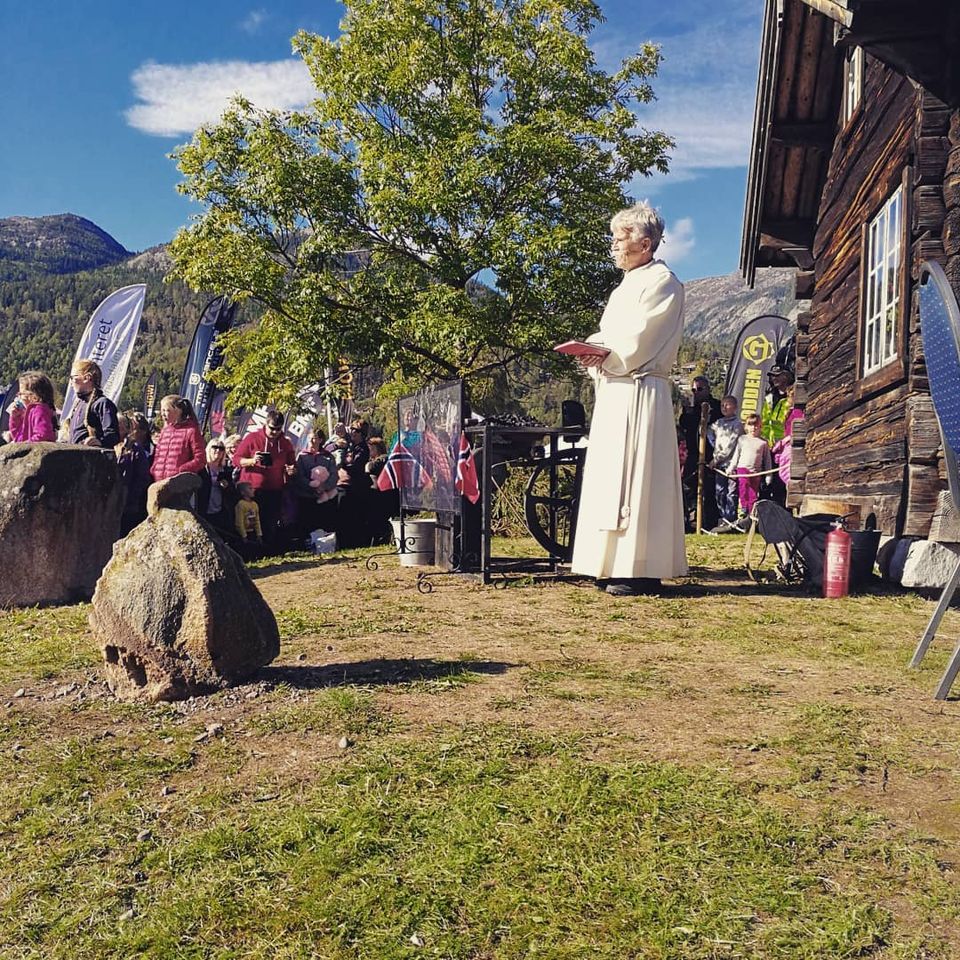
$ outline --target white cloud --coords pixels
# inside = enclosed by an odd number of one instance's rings
[[[162,136],[190,134],[202,125],[213,123],[222,115],[232,97],[240,93],[260,108],[286,110],[303,108],[316,94],[307,68],[301,59],[292,59],[270,62],[223,61],[183,65],[146,63],[137,68],[131,78],[135,94],[139,102],[124,112],[129,125],[145,133]]]
[[[268,12],[263,9],[253,9],[239,24],[241,30],[251,35],[258,33],[261,27],[269,16]]]
[[[658,258],[662,259],[672,266],[680,262],[690,254],[696,245],[694,223],[692,218],[686,217],[678,220],[667,227],[656,254]]]

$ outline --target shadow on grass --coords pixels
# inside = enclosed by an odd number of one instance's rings
[[[246,569],[251,579],[255,580],[281,573],[324,567],[347,563],[355,563],[365,558],[347,554],[341,555],[322,557],[314,556],[286,559],[282,557],[269,558],[247,565]]]
[[[690,582],[669,584],[663,588],[663,596],[690,597],[690,598],[720,595],[743,596],[770,596],[817,599],[821,599],[821,588],[807,583],[785,583],[776,579],[753,581],[737,570],[690,567]],[[898,585],[885,582],[873,575],[866,584],[850,591],[852,596],[901,596],[912,593]]]
[[[450,661],[410,658],[406,659],[381,659],[330,664],[325,666],[307,665],[286,665],[265,667],[257,674],[257,679],[277,684],[282,683],[298,689],[310,689],[346,685],[375,685],[384,686],[422,681],[432,681],[453,677],[465,677],[473,674],[501,675],[517,665],[498,661]]]

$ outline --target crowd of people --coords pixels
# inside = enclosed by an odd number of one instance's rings
[[[338,548],[387,543],[390,539],[389,518],[399,511],[396,490],[379,491],[375,482],[388,457],[381,437],[371,437],[365,420],[338,425],[330,439],[320,423],[314,423],[305,448],[298,453],[284,431],[284,414],[271,411],[259,430],[205,440],[190,400],[174,394],[160,400],[161,429],[157,435],[144,413],[135,410],[121,412],[102,391],[102,370],[91,360],[76,362],[70,376],[76,397],[60,424],[51,379],[40,371],[22,373],[10,408],[9,427],[3,439],[10,442],[66,441],[103,449],[114,454],[126,496],[121,522],[121,537],[147,517],[147,490],[150,484],[183,473],[195,473],[201,479],[194,510],[247,559],[302,548],[318,530],[335,534]]]
[[[741,532],[746,529],[747,518],[759,498],[771,499],[785,506],[790,472],[793,424],[804,415],[794,404],[794,374],[787,368],[776,364],[768,374],[768,389],[761,412],[741,417],[737,397],[728,395],[719,400],[712,396],[709,380],[701,375],[692,380],[692,403],[682,409],[677,429],[687,528],[693,530],[699,466],[699,433],[702,403],[709,407],[706,442],[705,489],[703,500],[703,528],[716,533]]]

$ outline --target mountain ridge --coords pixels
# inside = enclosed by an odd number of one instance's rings
[[[26,217],[13,217],[0,219],[0,280],[23,280],[32,276],[68,274],[103,267],[121,262],[134,255],[94,222],[75,214],[65,213],[34,218]]]

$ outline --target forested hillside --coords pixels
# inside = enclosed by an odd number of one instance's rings
[[[0,384],[8,383],[23,369],[40,368],[53,377],[58,393],[62,393],[76,346],[90,315],[104,297],[119,287],[142,282],[147,284],[146,302],[140,332],[120,405],[139,405],[144,383],[151,372],[157,370],[162,393],[178,389],[189,342],[207,298],[193,293],[182,283],[164,284],[162,260],[152,262],[144,255],[117,266],[63,275],[35,275],[28,280],[0,281]]]

